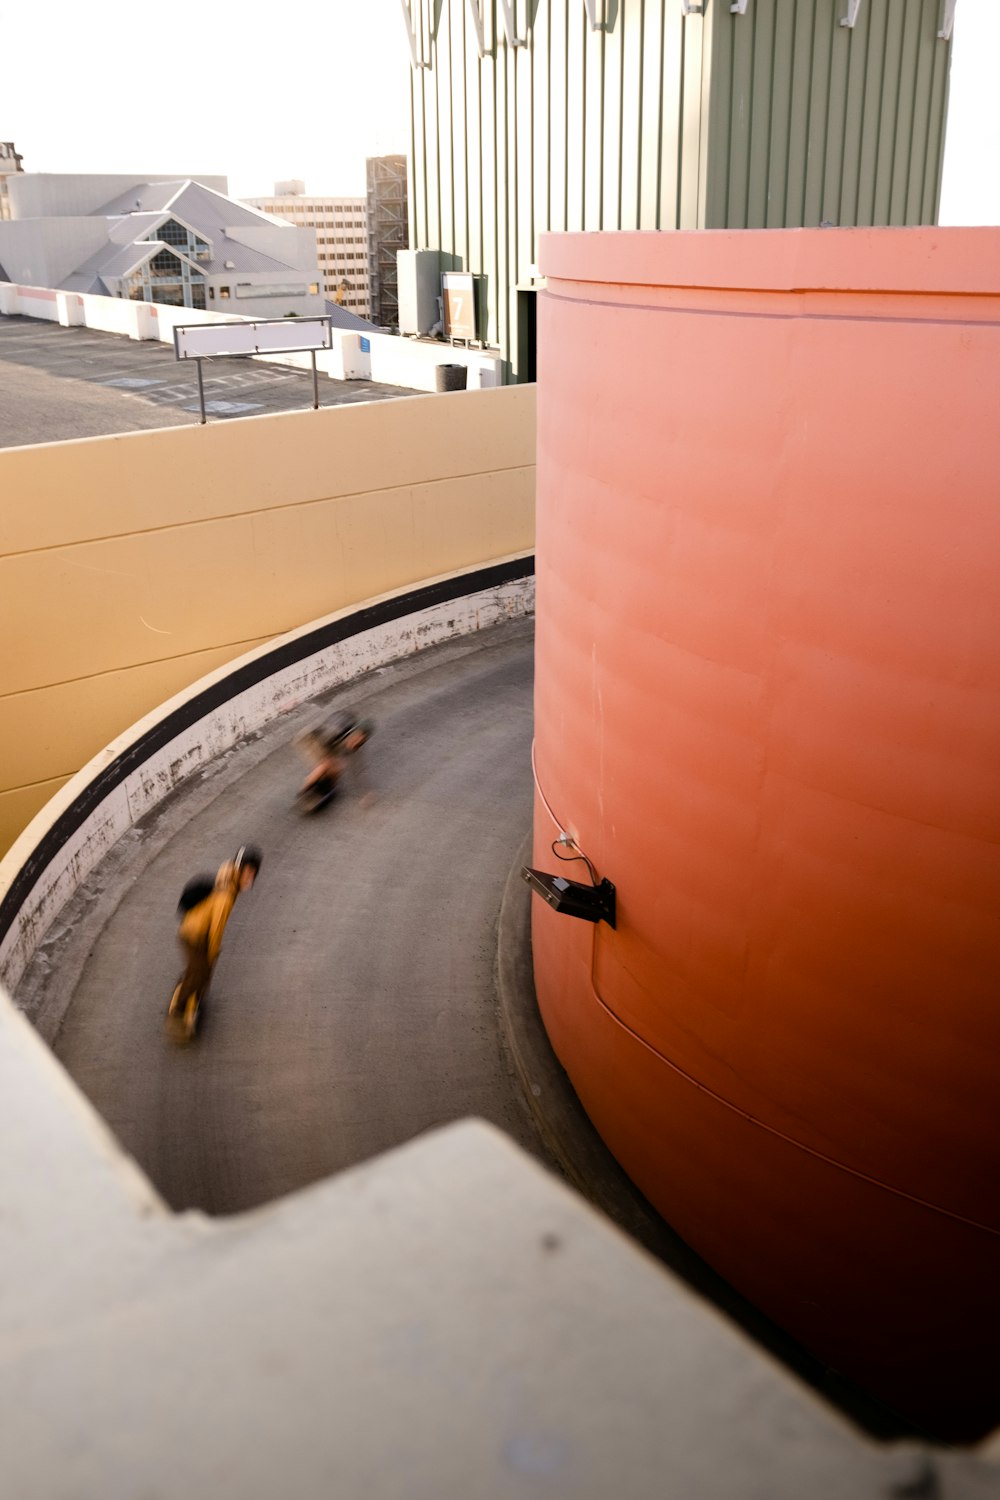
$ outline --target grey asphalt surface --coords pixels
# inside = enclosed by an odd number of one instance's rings
[[[299,708],[176,794],[96,872],[65,917],[63,941],[56,937],[18,989],[27,1010],[67,1006],[54,1051],[171,1206],[224,1214],[249,1208],[363,1160],[450,1120],[475,1114],[493,1122],[539,1158],[547,1159],[500,1036],[495,978],[496,927],[505,881],[531,818],[532,632],[530,623],[517,622],[466,643],[437,648],[323,700],[360,706],[376,725],[364,770],[375,800],[365,808],[357,784],[322,812],[304,817],[293,804],[305,768],[291,741],[318,710]],[[262,875],[234,908],[198,1039],[186,1048],[166,1039],[162,1018],[179,968],[175,909],[179,892],[190,875],[214,869],[245,840],[264,851]]]
[[[188,424],[201,421],[196,363],[175,360],[173,346],[22,317],[0,317],[0,448]],[[207,419],[213,421],[313,407],[312,373],[237,357],[203,363]],[[321,374],[317,383],[321,407],[419,394],[410,389],[367,381],[333,381]]]

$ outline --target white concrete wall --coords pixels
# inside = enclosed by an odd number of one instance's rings
[[[57,293],[53,288],[23,286],[0,281],[0,314],[10,316],[19,315],[53,321],[59,321],[59,312],[57,304]]]
[[[436,391],[436,368],[442,364],[463,364],[468,368],[467,389],[493,388],[501,384],[500,354],[433,343],[422,343],[392,335],[356,332],[340,332],[335,329],[332,335],[332,350],[317,353],[317,370],[332,379],[362,379],[430,392]],[[311,370],[310,354],[305,353],[259,357],[265,360]],[[366,353],[361,346],[363,338],[370,346]]]
[[[100,296],[93,294],[80,294],[84,325],[90,328],[120,334],[133,339],[156,337],[156,333],[146,331],[155,328],[155,323],[150,323],[150,318],[155,318],[159,310],[147,311],[145,304],[123,299]]]
[[[0,222],[0,261],[7,275],[17,282],[43,287],[57,287],[83,263],[107,245],[107,226],[104,220],[81,217],[48,219],[43,223],[36,220]]]
[[[272,223],[262,218],[259,223],[235,225],[227,229],[227,233],[234,241],[293,266],[313,279],[319,274],[317,258],[316,231],[314,227],[286,222]],[[276,280],[287,273],[283,272],[270,273],[260,272],[255,274],[265,279],[272,274]]]
[[[317,354],[317,370],[331,380],[366,379],[416,390],[435,392],[437,365],[462,364],[468,367],[467,389],[494,388],[502,383],[500,353],[418,341],[387,334],[343,332],[333,329],[331,350]],[[87,294],[61,294],[51,289],[0,282],[0,314],[81,322],[87,327],[118,333],[136,340],[155,339],[172,344],[175,324],[218,323],[275,315],[274,307],[251,314],[251,304],[232,298],[233,312],[203,311]],[[264,360],[311,370],[309,353],[258,357]],[[79,304],[65,303],[61,312],[57,297],[79,297]],[[361,338],[368,339],[369,352],[361,351]],[[73,317],[64,316],[66,307],[72,308]],[[302,312],[312,299],[304,298]]]
[[[370,378],[377,381],[431,391],[435,390],[435,370],[440,364],[462,364],[468,367],[468,388],[487,388],[502,384],[500,353],[451,346],[446,343],[431,343],[395,336],[379,334],[371,337]]]

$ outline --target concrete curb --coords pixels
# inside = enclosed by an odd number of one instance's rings
[[[561,1171],[577,1191],[650,1252],[687,1275],[680,1263],[686,1256],[697,1261],[683,1241],[675,1235],[631,1183],[594,1128],[549,1042],[537,1005],[531,958],[531,892],[519,874],[523,864],[530,862],[531,836],[527,835],[505,885],[498,926],[497,978],[502,1032],[538,1133]]]

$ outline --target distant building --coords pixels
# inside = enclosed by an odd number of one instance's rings
[[[297,226],[314,230],[323,292],[329,300],[365,319],[369,317],[368,233],[366,199],[362,197],[340,197],[306,194],[302,180],[276,182],[274,195],[245,200],[253,207]]]
[[[367,206],[370,303],[372,321],[379,326],[396,327],[399,320],[396,252],[409,246],[408,225],[407,167],[405,154],[367,158]]]
[[[0,142],[0,221],[10,217],[7,185],[8,179],[13,174],[23,172],[22,164],[22,158],[17,152],[13,142]]]
[[[9,280],[24,284],[259,317],[324,314],[326,308],[318,273],[314,233],[279,223],[226,196],[226,178],[151,180],[122,176],[27,174],[7,178],[10,220],[0,225],[0,259]]]
[[[537,240],[543,231],[651,230],[932,224],[936,221],[947,105],[953,3],[898,3],[894,0],[793,0],[780,4],[580,0],[554,5],[467,5],[464,0],[439,0],[433,8],[405,0],[401,8],[414,66],[410,196],[412,273],[425,279],[455,271],[473,276],[479,338],[503,352],[506,379],[534,380]],[[400,287],[404,313],[411,302],[409,282]]]

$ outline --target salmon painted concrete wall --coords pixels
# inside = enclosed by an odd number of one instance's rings
[[[534,901],[534,961],[540,1005],[552,1041],[595,1124],[635,1182],[694,1248],[816,1354],[934,1432],[959,1439],[979,1435],[1000,1418],[1000,410],[1000,231],[923,228],[550,236],[542,241],[539,319],[535,866],[588,880],[585,864],[558,866],[551,843],[565,830],[618,890],[618,930],[576,921]]]

